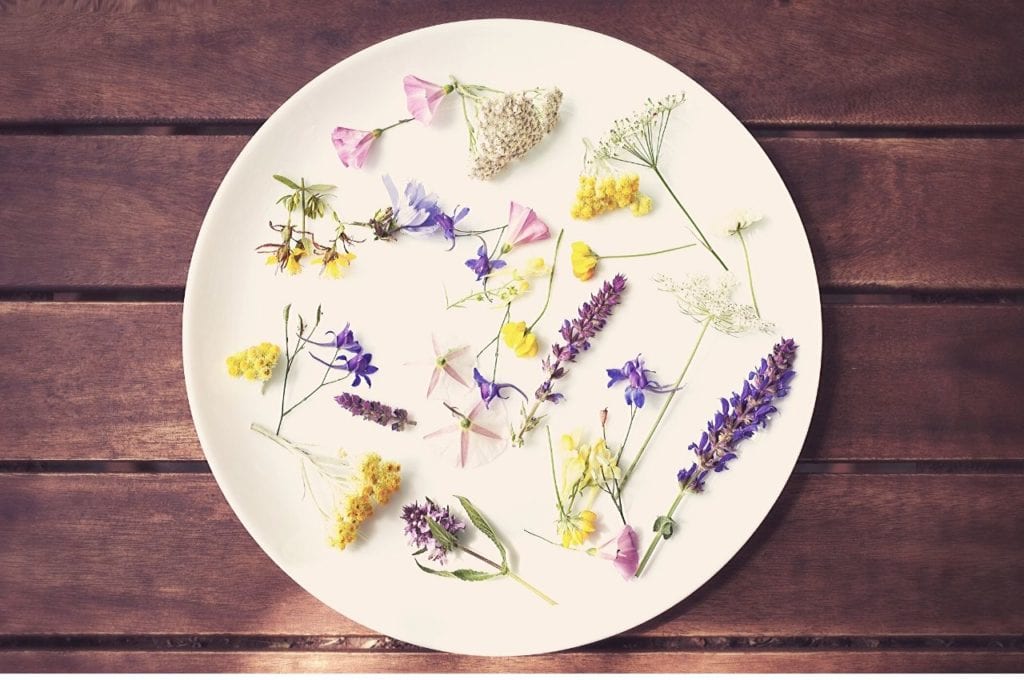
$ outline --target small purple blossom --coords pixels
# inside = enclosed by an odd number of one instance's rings
[[[442,508],[428,498],[424,503],[414,502],[403,507],[401,518],[405,523],[404,533],[409,537],[409,544],[419,549],[430,551],[426,558],[444,565],[447,560],[447,550],[436,541],[430,529],[427,518],[433,519],[440,526],[453,535],[457,535],[466,528],[465,523],[452,514],[447,506]]]
[[[342,407],[354,415],[383,426],[390,426],[393,431],[401,431],[407,426],[411,426],[416,424],[409,416],[408,412],[404,409],[391,407],[378,401],[365,400],[357,395],[345,392],[335,397],[335,401]]]
[[[437,214],[436,222],[442,234],[450,244],[449,250],[453,249],[456,242],[455,227],[469,213],[469,208],[464,207],[460,210],[457,208],[455,212],[450,216],[444,213]]]
[[[439,226],[437,219],[442,212],[435,194],[428,194],[422,183],[415,181],[409,181],[406,185],[404,193],[400,196],[396,187],[389,175],[384,175],[382,179],[388,192],[391,203],[391,218],[396,226],[407,231],[417,233],[431,233],[438,230]]]
[[[357,354],[362,352],[361,344],[356,339],[354,333],[350,328],[350,326],[347,322],[340,332],[326,331],[326,335],[333,336],[333,340],[326,342],[317,342],[307,338],[301,338],[305,341],[316,346],[334,348],[339,353],[344,352],[355,353]]]
[[[473,376],[479,390],[481,399],[487,408],[495,398],[507,399],[507,395],[500,394],[502,389],[511,388],[523,396],[524,400],[528,399],[523,391],[512,383],[498,383],[493,381],[489,381],[480,373],[478,369],[474,368]]]
[[[767,425],[770,415],[776,411],[773,401],[787,395],[795,373],[792,368],[797,347],[792,339],[783,338],[772,351],[748,377],[739,393],[733,393],[731,398],[721,400],[722,410],[709,422],[699,441],[690,445],[698,460],[689,467],[679,470],[677,479],[682,489],[697,492],[702,491],[707,477],[711,472],[721,472],[728,469],[728,463],[737,458],[735,450],[739,443],[753,436],[757,430]]]
[[[476,280],[479,281],[491,274],[493,270],[503,268],[507,263],[502,259],[491,260],[488,254],[486,245],[481,245],[477,252],[478,257],[473,259],[467,260],[465,263],[477,276]]]
[[[621,381],[626,380],[625,399],[626,403],[639,409],[645,405],[645,392],[660,393],[673,392],[673,388],[664,386],[657,382],[650,379],[649,375],[655,372],[645,368],[645,362],[640,354],[635,359],[627,361],[621,369],[606,369],[609,380],[607,387],[611,387]]]
[[[352,386],[357,388],[364,379],[368,386],[373,386],[369,376],[377,372],[378,368],[372,365],[372,354],[363,352],[362,345],[356,338],[348,323],[339,333],[327,332],[334,337],[333,341],[324,343],[307,340],[310,344],[334,349],[334,354],[329,362],[311,353],[312,358],[318,362],[332,369],[344,371],[355,376]]]

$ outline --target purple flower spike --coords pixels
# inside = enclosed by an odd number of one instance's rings
[[[628,382],[625,391],[625,399],[626,403],[639,409],[645,405],[645,392],[660,393],[673,392],[673,388],[664,386],[657,382],[650,379],[649,375],[655,372],[645,368],[645,362],[640,354],[634,359],[626,362],[622,369],[607,369],[609,380],[607,386],[611,387],[624,380]]]
[[[488,255],[486,245],[481,245],[477,252],[478,258],[468,260],[464,263],[477,275],[477,281],[479,281],[492,273],[493,270],[503,268],[507,263],[501,259],[491,260]]]
[[[354,394],[346,392],[335,397],[335,401],[343,408],[353,415],[383,426],[389,426],[394,431],[402,431],[407,426],[411,426],[416,424],[409,416],[408,412],[404,409],[391,407],[378,401],[365,400]]]
[[[690,445],[698,460],[688,468],[681,469],[676,476],[682,488],[697,492],[702,492],[708,473],[727,471],[729,462],[737,458],[735,450],[739,443],[753,436],[757,430],[766,426],[770,415],[776,411],[773,401],[787,395],[795,373],[792,369],[797,347],[792,339],[783,339],[773,347],[772,354],[761,360],[760,366],[750,373],[739,393],[734,393],[730,399],[722,399],[722,409],[708,424],[699,441]]]
[[[511,388],[523,396],[524,400],[529,400],[524,392],[513,384],[509,383],[498,383],[486,380],[478,369],[474,368],[473,376],[480,392],[481,399],[487,408],[495,398],[507,399],[507,395],[500,394],[502,389]]]
[[[403,507],[401,518],[405,521],[404,533],[409,537],[409,544],[419,549],[430,550],[427,558],[443,565],[447,559],[447,550],[434,539],[427,520],[428,516],[451,534],[457,535],[466,528],[465,523],[452,514],[447,506],[442,508],[428,498],[424,503],[414,502]]]

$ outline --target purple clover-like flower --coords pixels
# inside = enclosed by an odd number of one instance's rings
[[[447,506],[442,508],[427,497],[424,503],[414,502],[403,507],[401,518],[405,523],[404,533],[409,537],[409,544],[419,549],[429,550],[428,559],[443,565],[447,562],[447,550],[435,540],[427,520],[428,516],[451,534],[456,535],[466,528],[465,523],[452,514]]]
[[[523,396],[524,400],[528,399],[521,389],[510,383],[498,383],[493,381],[489,381],[481,374],[477,368],[474,367],[473,376],[479,390],[481,399],[487,408],[495,398],[507,399],[507,395],[500,394],[502,389],[511,388]]]
[[[491,260],[488,254],[486,245],[481,245],[477,252],[478,257],[466,261],[465,263],[477,276],[476,280],[479,281],[492,273],[493,270],[503,268],[507,263],[503,260],[497,259]]]
[[[761,361],[760,366],[750,373],[740,392],[734,393],[730,399],[721,399],[722,410],[710,421],[699,442],[691,444],[688,448],[694,451],[698,460],[689,467],[679,470],[677,478],[682,490],[702,491],[707,477],[711,472],[725,471],[729,462],[738,457],[735,450],[739,443],[753,436],[758,429],[766,426],[770,415],[777,410],[773,402],[789,393],[789,384],[796,373],[792,369],[797,347],[793,340],[783,338],[773,349],[772,353]]]
[[[586,302],[579,308],[577,318],[563,321],[560,333],[566,344],[552,343],[550,355],[543,360],[542,366],[548,377],[535,392],[536,398],[541,401],[551,401],[556,403],[564,397],[553,390],[554,381],[566,376],[567,370],[564,364],[574,362],[579,353],[589,349],[591,341],[604,326],[621,298],[626,286],[626,277],[618,273],[611,281],[605,281],[598,292],[592,295],[590,301]]]
[[[437,219],[442,212],[435,194],[428,194],[422,183],[415,181],[409,181],[406,185],[404,192],[401,196],[389,175],[383,175],[383,181],[388,192],[391,203],[391,218],[395,226],[410,232],[421,233],[431,233],[436,231],[439,227]]]
[[[409,416],[408,412],[404,409],[391,407],[378,401],[366,400],[354,394],[345,392],[335,397],[335,401],[343,408],[353,415],[378,424],[382,426],[389,426],[394,431],[401,431],[407,426],[411,426],[416,424]]]
[[[607,387],[611,387],[621,381],[626,380],[625,399],[626,403],[639,409],[645,405],[645,392],[660,393],[672,392],[673,388],[664,386],[648,377],[655,372],[645,368],[645,362],[640,354],[634,359],[627,361],[621,369],[607,369],[609,380]]]

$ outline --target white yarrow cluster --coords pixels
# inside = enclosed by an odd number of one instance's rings
[[[541,141],[554,127],[557,122],[563,93],[557,88],[503,94],[488,98],[480,104],[476,111],[475,144],[472,154],[471,176],[478,179],[488,179],[499,172],[512,161],[523,156]]]
[[[737,303],[731,298],[738,283],[729,275],[713,280],[705,274],[690,274],[680,283],[665,275],[656,275],[655,280],[659,290],[672,294],[676,299],[679,310],[684,314],[700,322],[710,320],[710,324],[717,330],[730,335],[735,335],[752,330],[771,332],[774,325],[760,318],[752,306]]]
[[[637,150],[648,151],[659,151],[662,131],[666,116],[685,101],[685,93],[669,94],[657,100],[647,98],[643,108],[624,118],[615,120],[613,126],[600,140],[597,147],[597,154],[604,158],[622,158],[622,151],[637,157]],[[653,135],[658,139],[647,139]]]

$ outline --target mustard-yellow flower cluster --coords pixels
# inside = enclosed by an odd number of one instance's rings
[[[332,546],[342,550],[356,540],[359,526],[374,514],[374,504],[383,505],[387,503],[400,487],[401,479],[400,465],[392,461],[383,461],[377,453],[369,453],[361,461],[355,489],[345,497],[335,510],[335,524],[330,540]]]
[[[226,359],[227,369],[230,376],[235,377],[244,376],[247,380],[265,382],[271,378],[273,369],[280,356],[280,347],[274,343],[264,342],[231,355]]]
[[[609,175],[598,178],[594,175],[580,175],[576,198],[570,212],[574,219],[588,220],[601,214],[623,208],[630,207],[633,216],[642,216],[648,214],[654,205],[650,197],[639,192],[639,176],[633,173],[621,175]]]

